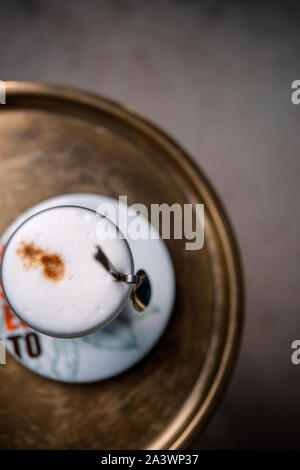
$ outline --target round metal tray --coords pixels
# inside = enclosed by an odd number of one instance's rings
[[[153,203],[205,203],[205,245],[201,251],[185,251],[185,240],[166,240],[175,267],[177,282],[177,295],[173,315],[165,333],[154,349],[136,366],[115,378],[94,384],[77,385],[54,382],[31,372],[9,356],[6,365],[0,367],[0,449],[175,449],[187,447],[203,428],[225,390],[237,356],[243,317],[243,296],[241,268],[235,240],[230,225],[220,202],[210,184],[181,147],[157,127],[127,107],[97,96],[74,89],[32,82],[7,82],[7,104],[0,107],[0,228],[2,232],[23,211],[41,200],[65,193],[97,193],[117,198],[127,194],[129,204],[141,202],[149,206]]]

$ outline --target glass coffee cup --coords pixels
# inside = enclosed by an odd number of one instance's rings
[[[129,244],[116,225],[107,218],[93,210],[84,207],[67,205],[47,208],[33,215],[20,224],[10,237],[7,243],[2,257],[1,272],[2,289],[8,303],[15,314],[26,324],[35,330],[47,335],[60,338],[73,338],[87,335],[106,326],[116,318],[125,306],[131,296],[137,310],[142,310],[150,297],[150,286],[146,274],[142,272],[135,275],[133,259]]]

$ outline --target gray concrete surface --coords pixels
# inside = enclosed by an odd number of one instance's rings
[[[300,338],[299,306],[300,252],[299,243],[300,107],[290,104],[291,82],[300,78],[299,48],[300,44],[299,14],[289,3],[267,6],[249,2],[248,6],[240,6],[238,2],[154,1],[28,1],[0,1],[0,78],[42,80],[79,86],[127,103],[156,122],[176,137],[190,152],[208,175],[223,199],[233,222],[241,245],[247,288],[247,317],[242,351],[236,372],[223,402],[205,431],[195,444],[195,448],[299,447],[298,424],[300,413],[300,366],[293,366],[290,361],[291,341]]]

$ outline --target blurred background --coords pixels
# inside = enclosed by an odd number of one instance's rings
[[[72,1],[0,0],[0,80],[37,80],[78,86],[126,103],[155,122],[181,142],[208,176],[222,199],[232,221],[240,244],[243,260],[247,293],[245,330],[239,361],[232,381],[221,405],[205,430],[194,444],[194,449],[225,448],[299,447],[298,422],[300,415],[300,368],[291,364],[291,342],[300,338],[299,306],[300,302],[300,224],[298,219],[300,206],[299,187],[300,165],[300,106],[291,104],[291,82],[300,78],[300,10],[288,2],[257,3],[163,0]]]

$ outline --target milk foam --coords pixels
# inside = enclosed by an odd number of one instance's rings
[[[99,327],[103,327],[116,316],[124,306],[130,294],[131,287],[123,282],[116,282],[100,263],[94,259],[95,246],[98,244],[118,271],[128,274],[133,274],[133,263],[131,253],[126,240],[118,238],[110,239],[105,238],[108,226],[111,232],[116,230],[114,225],[106,219],[108,225],[101,223],[101,217],[93,212],[83,208],[69,206],[52,208],[35,215],[20,226],[12,236],[5,250],[2,262],[2,281],[5,294],[15,313],[21,317],[23,321],[38,330],[51,336],[72,337],[90,333]],[[28,266],[20,254],[20,247],[30,243],[44,252],[57,255],[63,260],[65,268],[63,278],[57,281],[45,277],[42,265]]]

